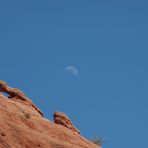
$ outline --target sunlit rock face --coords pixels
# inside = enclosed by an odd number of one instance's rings
[[[2,81],[0,81],[0,137],[0,148],[101,148],[87,140],[79,134],[79,132],[74,126],[71,122],[70,120],[65,114],[57,112],[54,114],[55,118],[55,122],[52,122],[43,117],[43,113],[35,106],[31,100],[26,97],[24,93],[17,89],[12,88]],[[8,93],[9,96],[4,96],[3,92]],[[60,123],[59,125],[59,121],[65,121]]]
[[[74,126],[69,118],[66,114],[59,112],[55,112],[53,116],[54,116],[54,122],[57,124],[59,124],[79,134],[80,134],[80,131]]]

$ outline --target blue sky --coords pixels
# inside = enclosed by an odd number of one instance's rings
[[[61,0],[54,1],[46,0],[42,1],[36,0],[29,1],[11,0],[7,1],[0,1],[0,51],[1,55],[0,62],[0,79],[4,80],[12,86],[22,89],[44,113],[46,118],[52,120],[52,114],[56,111],[61,111],[66,113],[80,130],[82,135],[89,139],[97,135],[103,136],[107,142],[103,148],[123,148],[127,147],[131,148],[148,147],[148,116],[148,57],[148,2],[141,0],[135,1],[131,0],[117,1],[100,1],[96,0],[92,1],[84,0],[75,1]],[[66,66],[75,66],[78,71],[78,76],[65,70]]]

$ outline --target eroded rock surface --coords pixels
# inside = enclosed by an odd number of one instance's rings
[[[79,134],[80,134],[80,131],[73,125],[71,121],[66,114],[60,112],[56,112],[53,114],[54,120],[54,122],[57,124],[59,124]]]
[[[100,148],[100,147],[92,143],[79,134],[77,130],[76,131],[68,129],[66,126],[62,126],[58,124],[52,122],[43,117],[38,110],[39,109],[35,109],[35,105],[33,104],[31,100],[29,102],[27,97],[22,98],[15,92],[13,88],[11,88],[7,85],[0,83],[0,90],[9,94],[10,98],[7,97],[0,93],[0,148]],[[72,123],[71,122],[66,115],[61,116],[61,113],[55,113],[56,118],[57,116],[56,121],[62,121],[61,118],[63,118],[65,122],[66,120],[66,125],[70,125]],[[63,122],[59,122],[64,125]],[[16,95],[11,95],[14,94]],[[60,120],[59,119],[60,116]]]
[[[14,100],[12,101],[22,102],[22,103],[32,107],[39,112],[40,115],[43,116],[43,114],[32,102],[29,98],[25,96],[25,94],[20,90],[16,88],[13,88],[7,85],[7,83],[1,80],[0,81],[0,92],[4,92],[8,94],[10,99]]]

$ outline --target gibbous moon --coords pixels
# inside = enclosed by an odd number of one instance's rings
[[[72,66],[67,66],[69,67],[66,67],[64,71],[76,76],[78,76],[79,73],[76,67]]]

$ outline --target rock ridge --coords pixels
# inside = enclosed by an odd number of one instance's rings
[[[43,113],[36,107],[28,97],[26,97],[24,93],[18,89],[14,88],[12,88],[5,83],[4,81],[0,81],[0,148],[101,148],[101,147],[94,144],[93,143],[82,136],[80,134],[79,130],[74,126],[69,118],[66,114],[59,112],[55,112],[53,116],[54,116],[54,122],[50,121],[44,117],[43,118]],[[9,95],[8,97],[3,94],[3,92],[7,93]]]
[[[40,109],[36,107],[28,97],[26,97],[24,93],[19,89],[10,87],[11,86],[8,86],[6,82],[1,80],[0,81],[0,92],[3,92],[8,94],[9,95],[8,98],[13,100],[14,101],[22,102],[23,103],[29,106],[31,106],[36,110],[38,111],[41,116],[43,116],[43,113],[39,110]]]

